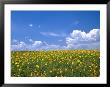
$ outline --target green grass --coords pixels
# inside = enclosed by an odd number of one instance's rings
[[[96,77],[100,75],[100,52],[97,50],[59,50],[57,51],[12,51],[11,54],[11,76],[14,77]]]

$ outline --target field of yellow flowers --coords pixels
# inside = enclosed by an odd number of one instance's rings
[[[55,51],[12,51],[11,54],[11,76],[14,77],[96,77],[100,75],[100,52],[97,50],[55,50],[57,51],[53,50]]]

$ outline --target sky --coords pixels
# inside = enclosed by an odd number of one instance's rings
[[[73,49],[99,49],[100,47],[100,11],[12,11],[11,14],[11,49],[14,50],[50,50]]]

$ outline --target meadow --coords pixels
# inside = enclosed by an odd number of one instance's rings
[[[11,51],[11,76],[14,77],[98,77],[100,74],[100,52],[97,50],[52,50],[54,51],[50,50],[52,51]]]

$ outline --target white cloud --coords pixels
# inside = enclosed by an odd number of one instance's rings
[[[47,36],[60,37],[65,37],[67,35],[65,33],[61,33],[57,34],[59,33],[49,32],[40,32],[41,35]]]
[[[60,35],[52,32],[40,32],[40,34],[47,36],[53,36],[58,37]]]
[[[90,49],[94,48],[92,49],[99,48],[100,44],[99,46],[100,41],[99,43],[100,39],[100,30],[98,29],[94,29],[92,30],[91,31],[87,33],[83,31],[79,30],[73,30],[73,31],[71,34],[70,32],[70,36],[66,38],[66,40],[67,48],[72,49]]]
[[[46,42],[38,41],[33,41],[33,43],[29,44],[25,44],[27,43],[20,41],[22,42],[20,42],[17,44],[12,44],[11,46],[11,50],[20,50],[18,51],[23,50],[55,50],[59,49],[60,46],[59,45],[47,44]]]
[[[37,46],[37,47],[42,45],[42,41],[34,41],[35,42],[31,45],[33,46]]]
[[[63,46],[54,44],[48,44],[47,42],[43,41],[35,41],[31,39],[28,39],[30,40],[28,41],[32,43],[29,43],[28,44],[22,41],[14,40],[12,40],[12,42],[11,49],[14,50],[57,50],[61,49],[59,50],[64,49],[99,49],[100,47],[100,30],[98,29],[94,29],[92,30],[87,33],[83,31],[79,30],[73,30],[68,37],[65,38],[65,42],[64,40],[61,39],[57,41],[61,42],[59,41],[64,41],[64,43],[67,45],[61,45]],[[52,35],[53,34],[48,33],[48,34]],[[55,35],[53,33],[54,37]],[[47,33],[43,33],[46,34],[47,34]]]
[[[24,41],[23,43],[22,41],[18,44],[21,46],[25,46],[26,45]]]
[[[27,48],[26,43],[21,41],[22,42],[20,42],[17,44],[15,44],[11,45],[11,49],[14,50],[26,50],[26,46]]]

